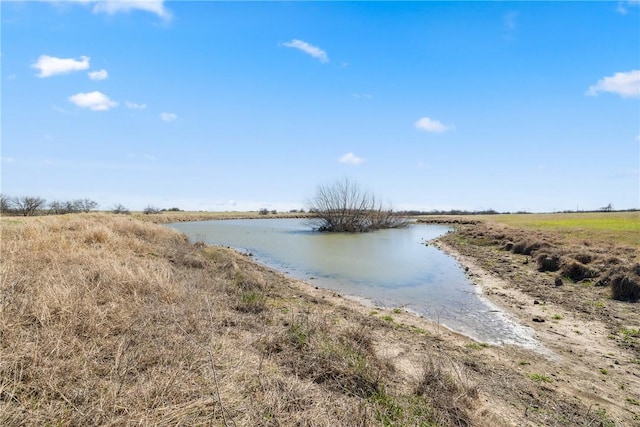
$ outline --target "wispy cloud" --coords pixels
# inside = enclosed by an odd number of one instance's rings
[[[176,120],[178,115],[171,113],[164,112],[160,114],[160,118],[164,121],[167,122],[171,122]]]
[[[358,166],[362,164],[366,161],[366,159],[356,156],[353,152],[349,152],[340,157],[338,160],[341,163],[349,164],[353,165]]]
[[[98,91],[86,93],[79,93],[70,97],[69,101],[79,107],[87,108],[93,111],[105,111],[118,106],[118,102],[113,101],[106,95]]]
[[[356,99],[372,99],[373,97],[373,95],[365,93],[359,94],[360,93],[355,93],[351,95]]]
[[[110,15],[122,12],[127,13],[133,10],[138,10],[153,13],[164,19],[171,19],[172,16],[170,11],[164,7],[164,0],[107,0],[105,1],[98,1],[93,9],[94,13],[106,13]]]
[[[640,0],[629,0],[627,1],[619,1],[617,5],[616,11],[621,14],[623,14],[623,15],[628,13],[628,9],[629,7],[638,6],[640,5]]]
[[[437,120],[432,119],[428,117],[422,117],[415,123],[415,127],[420,130],[428,132],[437,133],[443,133],[454,128],[451,126],[447,126]]]
[[[514,11],[510,11],[512,12],[509,12],[503,16],[503,20],[505,29],[509,31],[513,31],[516,29],[517,25],[517,19],[519,15],[519,12]]]
[[[79,71],[88,69],[90,65],[90,58],[86,56],[81,56],[79,60],[71,58],[59,58],[46,55],[41,55],[35,63],[30,67],[41,71],[37,76],[43,78],[59,74],[66,74],[75,71]]]
[[[147,108],[147,105],[145,104],[140,104],[128,101],[125,101],[125,106],[129,109],[139,110],[143,110]]]
[[[113,15],[117,13],[127,13],[136,10],[152,13],[166,20],[171,19],[172,15],[170,11],[164,6],[164,0],[69,0],[65,3],[75,3],[85,5],[93,5],[92,13],[105,13],[109,15]],[[50,3],[56,4],[61,3],[60,0],[44,0]]]
[[[284,46],[297,49],[319,60],[324,63],[329,62],[329,58],[325,51],[302,40],[295,39],[291,41],[283,43]]]
[[[605,77],[601,79],[594,85],[590,86],[586,93],[588,96],[595,96],[602,92],[608,92],[617,94],[623,97],[640,97],[640,70],[634,70],[627,72],[617,72],[612,76]]]
[[[91,80],[103,80],[108,78],[108,73],[106,70],[102,69],[103,70],[88,72],[88,75]]]

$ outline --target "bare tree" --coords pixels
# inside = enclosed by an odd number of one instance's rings
[[[130,214],[130,212],[124,205],[120,204],[116,204],[114,207],[113,206],[112,213],[117,214]]]
[[[607,212],[611,212],[613,210],[613,206],[612,203],[609,203],[608,205],[599,209],[600,211]]]
[[[67,213],[66,210],[66,204],[65,202],[57,201],[52,201],[54,202],[49,203],[49,209],[51,214],[58,215]]]
[[[159,214],[162,212],[161,209],[158,208],[151,205],[150,205],[146,207],[143,212],[145,215],[154,214]]]
[[[43,209],[46,205],[46,200],[39,197],[24,196],[22,197],[16,197],[12,199],[13,204],[15,208],[20,214],[24,216],[35,215],[39,210]]]
[[[90,199],[86,198],[85,199],[77,200],[75,202],[78,207],[80,211],[87,213],[97,208],[98,207],[98,203]]]
[[[13,203],[11,198],[7,196],[6,195],[0,194],[0,213],[10,213],[12,209],[12,205]]]
[[[363,189],[357,184],[346,179],[329,185],[322,185],[318,187],[315,197],[308,202],[308,210],[317,216],[310,221],[314,227],[320,231],[349,232],[362,232],[386,228],[394,228],[405,227],[408,223],[406,218],[395,213],[389,208],[385,208],[372,193]]]

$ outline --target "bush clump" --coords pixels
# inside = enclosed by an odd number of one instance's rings
[[[610,281],[611,296],[614,300],[635,302],[640,299],[640,284],[638,280],[630,275],[619,274],[612,277]]]
[[[512,249],[513,253],[518,254],[527,255],[531,255],[533,254],[542,248],[549,246],[547,242],[539,241],[521,240],[513,245]]]
[[[597,272],[576,260],[572,260],[563,264],[561,269],[562,275],[576,282],[586,279],[593,278],[597,276]]]
[[[537,256],[536,260],[538,267],[538,271],[543,272],[547,271],[554,272],[560,270],[560,257],[554,253],[553,255],[542,253]]]

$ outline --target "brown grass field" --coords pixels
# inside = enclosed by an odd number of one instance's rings
[[[0,218],[0,426],[43,425],[81,426],[94,425],[356,426],[393,425],[399,426],[570,425],[631,425],[637,418],[638,391],[610,368],[611,399],[622,399],[622,408],[580,393],[568,386],[574,371],[560,372],[557,364],[523,348],[484,346],[403,311],[369,307],[291,279],[254,263],[250,258],[227,249],[188,243],[185,237],[140,215],[75,214],[60,216]],[[596,372],[579,383],[600,385],[602,373]],[[621,365],[632,372],[638,365],[621,357]],[[634,341],[633,328],[627,335]]]

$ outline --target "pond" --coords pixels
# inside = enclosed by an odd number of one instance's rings
[[[448,232],[449,228],[438,225],[413,224],[405,228],[354,234],[348,233],[317,233],[304,219],[252,219],[248,220],[226,220],[176,223],[168,226],[186,234],[191,241],[201,241],[208,244],[228,246],[252,254],[256,261],[313,285],[336,291],[342,295],[357,297],[377,306],[392,308],[400,307],[433,320],[455,331],[490,344],[517,344],[529,347],[537,346],[532,330],[520,325],[480,295],[475,287],[467,278],[463,269],[455,259],[436,248],[424,244],[429,240]]]

